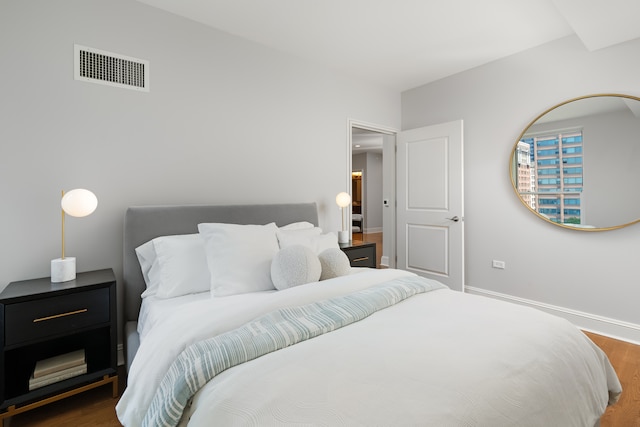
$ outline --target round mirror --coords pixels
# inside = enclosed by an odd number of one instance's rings
[[[640,198],[633,189],[640,183],[640,97],[616,94],[598,94],[568,100],[547,110],[534,119],[520,135],[511,153],[510,170],[512,185],[522,203],[540,218],[562,227],[590,231],[610,230],[626,226],[640,221]]]

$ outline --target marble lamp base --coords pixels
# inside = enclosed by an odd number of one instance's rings
[[[64,259],[60,258],[52,260],[51,263],[51,282],[54,283],[64,282],[76,279],[76,257],[65,257]]]
[[[347,231],[338,231],[338,242],[341,243],[348,243],[349,241],[349,232]]]

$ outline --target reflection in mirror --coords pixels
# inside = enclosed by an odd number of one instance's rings
[[[534,119],[519,137],[512,151],[510,166],[512,184],[522,203],[540,217],[547,221],[563,227],[592,231],[616,229],[640,221],[640,198],[636,194],[635,188],[640,181],[640,98],[626,95],[604,94],[572,99],[551,108]]]

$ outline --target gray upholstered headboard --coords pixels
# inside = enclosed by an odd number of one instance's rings
[[[135,251],[136,247],[156,237],[167,235],[198,233],[197,224],[209,222],[244,224],[265,224],[273,222],[280,226],[299,221],[308,221],[318,226],[318,216],[316,203],[297,203],[295,204],[233,205],[190,205],[168,206],[144,206],[128,208],[125,214],[124,225],[123,283],[124,297],[125,342],[129,348],[127,350],[127,365],[130,365],[132,357],[137,349],[135,328],[141,304],[141,294],[146,288]]]
[[[279,226],[298,221],[306,221],[318,225],[317,207],[315,203],[296,204],[246,205],[193,205],[171,206],[145,206],[128,208],[125,214],[124,231],[124,248],[123,271],[125,314],[125,321],[137,320],[141,302],[141,294],[145,289],[145,284],[135,252],[135,248],[156,237],[166,235],[197,233],[197,223],[214,222],[244,224],[266,224],[274,221]]]

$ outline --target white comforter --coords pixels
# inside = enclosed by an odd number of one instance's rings
[[[604,353],[576,328],[565,320],[525,307],[444,289],[419,295],[376,313],[360,322],[229,369],[212,380],[199,392],[183,417],[183,423],[195,426],[268,425],[350,425],[519,426],[594,426],[612,396],[622,391],[618,380]],[[278,308],[304,304],[348,293],[410,273],[394,270],[366,270],[357,274],[262,295],[207,299],[181,305],[165,317],[157,316],[147,331],[131,367],[127,388],[117,406],[118,419],[127,427],[140,425],[157,387],[174,358],[190,343],[236,328],[261,315]]]

